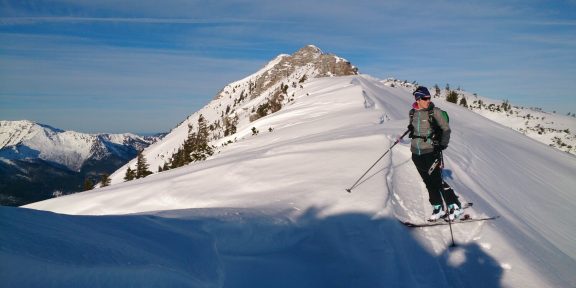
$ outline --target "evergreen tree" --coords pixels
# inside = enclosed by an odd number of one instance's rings
[[[465,97],[462,97],[459,103],[460,105],[465,107],[468,108],[468,106],[467,101]]]
[[[213,147],[209,145],[210,130],[203,115],[200,115],[197,122],[198,128],[194,132],[193,126],[189,124],[189,133],[187,138],[177,152],[172,155],[172,159],[170,163],[170,168],[175,168],[190,164],[192,162],[204,160],[209,156],[213,155]],[[166,167],[169,164],[165,164]]]
[[[508,100],[504,100],[502,104],[501,105],[502,109],[505,111],[509,111],[511,109],[511,105],[509,104]]]
[[[105,187],[110,185],[111,179],[109,178],[109,174],[107,173],[105,173],[101,175],[100,184],[101,182],[101,187]]]
[[[142,152],[142,150],[141,149],[138,153],[137,160],[136,175],[136,179],[143,178],[151,174],[153,173],[148,170],[149,165],[148,165],[144,156]]]
[[[434,86],[435,93],[434,96],[435,98],[440,97],[441,90],[440,89],[438,85],[436,83]]]
[[[126,171],[126,173],[124,179],[126,181],[130,181],[136,178],[136,175],[134,170],[132,170],[129,166]]]
[[[203,141],[207,142],[209,137],[209,131],[208,126],[206,120],[201,113],[198,120],[198,124],[197,137],[199,141]]]
[[[213,150],[209,143],[209,132],[207,127],[205,118],[200,114],[198,121],[198,129],[196,134],[192,133],[191,141],[193,144],[191,148],[191,154],[189,154],[192,161],[199,161],[204,160],[209,156],[213,155]]]
[[[458,99],[458,93],[455,91],[449,91],[446,97],[446,101],[457,104]]]
[[[83,187],[84,191],[92,190],[94,188],[94,184],[93,182],[90,178],[86,178],[84,182]]]

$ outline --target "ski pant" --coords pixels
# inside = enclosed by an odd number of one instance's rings
[[[433,205],[443,205],[443,198],[446,204],[447,205],[456,204],[460,207],[462,207],[453,189],[446,183],[442,180],[442,163],[438,163],[437,167],[433,170],[431,174],[427,173],[437,158],[441,161],[439,153],[433,152],[421,155],[412,154],[412,160],[425,184],[429,195],[429,202]]]

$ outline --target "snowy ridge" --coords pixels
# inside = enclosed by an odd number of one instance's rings
[[[181,147],[188,135],[190,127],[196,127],[198,119],[201,115],[205,118],[211,127],[211,137],[217,147],[228,141],[234,141],[243,135],[232,133],[227,134],[227,123],[231,123],[235,130],[239,131],[249,126],[256,117],[256,109],[267,103],[276,102],[282,106],[287,105],[302,93],[303,84],[306,80],[323,77],[357,75],[357,68],[344,59],[330,54],[324,54],[317,46],[309,45],[302,48],[291,55],[281,54],[269,62],[259,71],[240,80],[227,85],[203,108],[191,115],[166,135],[162,141],[148,147],[143,153],[146,158],[152,172],[157,172],[159,167],[170,161],[173,154]],[[123,182],[127,167],[135,168],[136,160],[133,160],[110,176],[112,184]],[[262,127],[263,130],[275,127]]]
[[[450,239],[448,227],[409,230],[397,222],[396,217],[420,223],[431,213],[425,190],[410,159],[409,143],[405,140],[377,165],[351,194],[344,191],[404,132],[413,97],[407,89],[388,87],[377,79],[362,75],[309,80],[294,94],[294,100],[279,111],[238,128],[235,143],[226,146],[206,161],[104,188],[32,204],[25,207],[76,215],[112,215],[95,217],[60,215],[22,209],[2,209],[0,240],[3,244],[1,268],[3,278],[14,284],[51,283],[55,286],[101,286],[107,283],[153,287],[159,283],[174,287],[373,287],[572,287],[576,285],[573,269],[576,265],[576,221],[572,216],[576,208],[575,184],[576,157],[554,149],[457,105],[446,103],[437,103],[450,114],[453,136],[445,155],[446,164],[445,177],[464,201],[475,202],[471,215],[501,215],[502,219],[489,223],[470,223],[453,227],[459,248],[447,249]],[[104,268],[92,270],[95,277],[84,276],[83,269]],[[254,126],[263,132],[252,137],[249,129]],[[73,243],[76,250],[69,252],[62,242]],[[18,272],[25,268],[34,270],[29,277]],[[67,233],[79,229],[82,235]]]

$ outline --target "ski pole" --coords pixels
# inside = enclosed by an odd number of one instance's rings
[[[407,134],[408,134],[410,130],[408,130],[402,134],[390,147],[371,167],[349,188],[344,190],[350,193],[364,177],[383,157],[398,143],[399,143],[402,138]]]
[[[454,240],[454,237],[452,227],[452,221],[448,214],[448,220],[450,231],[451,239],[451,243],[450,247],[455,247],[457,246]],[[436,162],[437,160],[440,167],[440,174],[442,178],[443,176],[443,168],[444,166],[443,155],[442,151],[440,151],[439,156],[439,158],[433,163],[438,163]],[[441,196],[444,203],[447,203],[444,199],[443,190],[444,192],[444,184],[441,190]],[[441,183],[445,184],[443,178]],[[449,209],[447,212],[450,213]],[[431,174],[430,172],[429,170],[429,174]],[[445,207],[449,208],[449,207],[447,206]]]

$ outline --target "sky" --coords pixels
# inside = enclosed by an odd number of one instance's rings
[[[516,105],[539,108],[564,114],[576,112],[576,12],[576,0],[442,1],[293,0],[289,1],[249,0],[226,1],[190,0],[157,1],[151,0],[100,0],[12,1],[0,0],[0,120],[30,120],[67,130],[90,133],[145,133],[166,132],[208,103],[225,85],[254,73],[279,54],[291,54],[308,43],[347,59],[363,73],[382,79],[392,77],[429,86],[433,85],[459,87],[489,98],[507,100]]]

